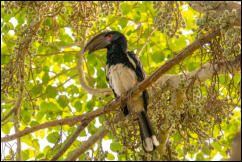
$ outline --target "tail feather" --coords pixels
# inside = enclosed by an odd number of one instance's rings
[[[145,111],[141,111],[143,112],[139,112],[138,115],[139,121],[140,131],[142,142],[143,147],[146,152],[150,152],[154,150],[159,144],[159,141],[157,139],[153,129]]]

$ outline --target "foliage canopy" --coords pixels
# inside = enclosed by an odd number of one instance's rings
[[[221,13],[215,10],[216,6],[226,5],[227,2],[207,2],[207,6],[202,6],[203,13],[196,9],[201,3],[144,1],[140,2],[135,1],[125,2],[85,1],[81,2],[23,1],[8,2],[4,1],[1,5],[1,133],[5,136],[36,126],[46,122],[75,116],[87,113],[102,107],[114,98],[113,96],[97,96],[93,94],[88,94],[80,84],[79,72],[76,67],[80,58],[80,52],[86,41],[95,35],[103,31],[110,30],[119,31],[127,37],[129,49],[138,55],[144,67],[146,74],[150,75],[168,60],[175,56],[192,42],[215,29],[220,30],[220,35],[203,45],[179,64],[173,67],[168,73],[172,76],[177,76],[178,88],[171,87],[166,84],[155,84],[148,89],[151,93],[151,103],[148,113],[157,133],[164,142],[164,150],[159,148],[152,154],[144,153],[141,146],[137,121],[130,118],[123,119],[115,123],[111,120],[117,116],[119,110],[107,113],[90,122],[59,160],[66,159],[75,149],[79,147],[90,137],[105,127],[110,131],[103,139],[95,141],[92,147],[79,156],[77,160],[207,160],[211,160],[219,153],[224,161],[231,156],[231,143],[235,134],[241,130],[241,74],[227,71],[222,74],[214,72],[212,76],[194,85],[185,75],[209,63],[214,65],[221,62],[229,63],[240,55],[241,47],[241,28],[237,24],[237,10],[225,10]],[[20,158],[21,151],[21,160],[50,160],[68,141],[74,133],[79,125],[62,125],[41,129],[21,137],[21,141],[12,145],[7,142],[1,144],[9,151],[2,152],[4,160],[15,160]],[[106,51],[102,50],[85,56],[83,69],[88,86],[95,89],[109,88],[105,76]],[[22,147],[19,153],[16,149],[21,143]],[[107,140],[111,141],[110,146],[105,146]],[[176,104],[172,104],[175,95]],[[225,69],[229,69],[226,65]]]

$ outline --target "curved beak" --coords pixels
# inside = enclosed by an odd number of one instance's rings
[[[86,44],[82,52],[83,54],[86,50],[90,51],[87,53],[89,54],[97,50],[105,48],[106,46],[110,44],[110,40],[108,40],[105,36],[107,32],[103,32],[99,34],[90,39]]]

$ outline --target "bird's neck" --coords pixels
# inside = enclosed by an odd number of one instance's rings
[[[109,46],[108,45],[107,52],[107,64],[117,64],[122,62],[122,60],[125,60],[127,53],[126,55],[127,51],[127,48],[124,49],[121,45],[120,47],[120,44],[113,44]]]

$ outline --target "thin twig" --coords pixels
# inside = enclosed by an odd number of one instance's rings
[[[75,67],[68,69],[61,72],[57,74],[53,77],[48,80],[50,81],[58,77],[63,74],[64,74],[69,71],[75,70],[77,68]]]
[[[152,35],[156,30],[156,27],[154,27],[154,28],[150,33],[147,38],[144,45],[142,47],[140,51],[138,53],[137,51],[137,56],[140,56],[147,44],[149,40]]]

